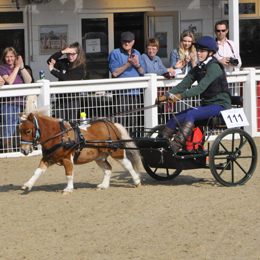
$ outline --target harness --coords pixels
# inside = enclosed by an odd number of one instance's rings
[[[230,94],[226,77],[226,75],[224,67],[218,60],[213,57],[208,63],[202,66],[202,68],[196,67],[196,74],[195,76],[198,82],[199,83],[206,74],[207,72],[208,67],[213,63],[217,63],[221,68],[223,73],[222,74],[221,76],[215,79],[201,95],[201,98],[205,98],[206,99],[211,98],[219,94],[220,93],[226,93]]]
[[[59,121],[60,127],[62,132],[58,134],[40,142],[36,141],[41,137],[40,130],[37,119],[34,115],[34,122],[32,121],[22,120],[21,123],[31,123],[35,125],[32,131],[33,141],[29,141],[21,139],[21,143],[29,144],[33,144],[33,149],[37,149],[36,148],[38,144],[42,144],[55,138],[58,136],[62,135],[62,142],[56,144],[49,149],[45,149],[42,146],[42,152],[52,164],[56,163],[51,159],[51,155],[55,153],[57,150],[62,148],[70,150],[75,150],[74,159],[74,165],[77,161],[83,148],[107,148],[112,149],[115,151],[123,147],[122,142],[114,144],[111,137],[111,129],[115,134],[118,140],[120,140],[119,136],[116,133],[114,128],[107,121],[103,120],[98,120],[94,122],[102,121],[106,125],[108,132],[109,136],[109,140],[95,141],[86,141],[78,126],[74,122],[69,122],[71,128],[67,129],[63,123],[65,120]],[[74,129],[75,140],[71,140],[68,132]],[[108,143],[108,145],[98,146],[94,144],[98,142],[99,143],[105,142],[103,143]],[[67,135],[68,141],[65,141],[65,134]]]
[[[54,163],[51,158],[51,155],[59,149],[64,148],[64,149],[73,150],[75,149],[75,153],[73,161],[74,161],[74,165],[76,163],[79,156],[81,152],[84,147],[85,141],[85,139],[80,130],[76,124],[72,122],[69,122],[71,126],[72,127],[70,128],[74,130],[75,140],[71,140],[71,139],[68,132],[70,129],[67,129],[64,124],[64,120],[63,120],[59,122],[61,131],[62,131],[61,136],[62,134],[62,142],[54,145],[52,148],[48,149],[44,149],[42,146],[42,150],[43,156],[44,154],[53,165]],[[67,135],[69,141],[65,141],[65,137],[64,134],[68,134]]]

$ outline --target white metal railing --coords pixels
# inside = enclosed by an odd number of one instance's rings
[[[49,115],[54,116],[62,117],[62,111],[71,112],[66,114],[66,118],[72,121],[76,121],[80,119],[80,112],[86,112],[88,117],[106,117],[112,114],[131,109],[153,105],[158,94],[162,94],[169,89],[177,85],[184,77],[180,75],[172,80],[165,79],[164,77],[153,74],[147,74],[143,77],[112,79],[87,80],[59,82],[51,82],[47,80],[40,80],[36,83],[28,84],[10,85],[0,86],[0,100],[1,106],[8,97],[25,97],[29,95],[37,95],[37,107],[50,106]],[[247,68],[227,75],[228,81],[232,89],[233,95],[242,95],[244,98],[244,110],[250,125],[244,129],[253,136],[260,136],[260,129],[257,129],[257,120],[260,120],[260,115],[256,113],[260,107],[260,100],[258,105],[257,100],[260,99],[260,71],[253,68]],[[110,119],[114,122],[121,122],[130,133],[140,129],[153,127],[159,123],[163,123],[169,120],[169,111],[164,107],[160,117],[157,108],[153,108],[138,112],[132,113],[129,115],[120,115]],[[1,124],[0,133],[0,157],[13,156],[21,155],[19,152],[20,140],[18,127],[12,138],[15,142],[12,143],[11,152],[3,146],[2,137],[2,131],[3,127],[2,120],[3,113],[0,109],[0,120]],[[183,103],[177,102],[171,107],[176,113],[187,108]],[[200,101],[199,97],[194,97],[186,101],[193,106],[198,105]],[[259,84],[259,95],[257,96],[257,87]],[[21,106],[22,111],[25,110],[25,106]]]

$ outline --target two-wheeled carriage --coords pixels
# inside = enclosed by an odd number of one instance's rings
[[[228,129],[221,115],[210,121],[204,122],[197,122],[197,126],[205,133],[205,131],[215,131],[221,129],[223,130],[216,138],[213,143],[209,142],[206,143],[207,139],[204,135],[197,149],[187,150],[185,146],[177,154],[174,150],[169,140],[161,136],[160,132],[164,126],[159,125],[147,131],[144,138],[134,138],[142,156],[142,161],[144,168],[149,175],[153,178],[160,181],[171,180],[178,176],[183,170],[203,168],[209,168],[215,179],[224,186],[232,186],[241,185],[245,183],[250,179],[254,172],[257,164],[257,149],[253,138],[246,132],[242,129],[237,127]],[[242,103],[242,97],[232,97],[232,105],[240,106]]]
[[[95,160],[102,169],[104,173],[104,178],[102,183],[98,185],[98,189],[105,189],[109,187],[109,182],[112,170],[111,166],[106,158],[110,156],[119,162],[132,176],[135,186],[139,187],[141,184],[140,176],[135,170],[139,158],[137,150],[141,152],[143,165],[148,174],[156,180],[170,180],[176,177],[184,170],[188,169],[209,168],[217,181],[223,185],[228,186],[232,186],[241,185],[247,182],[253,174],[257,164],[257,150],[253,139],[248,133],[239,128],[227,128],[221,116],[214,118],[212,126],[209,122],[198,122],[197,125],[202,129],[212,131],[219,129],[225,129],[217,137],[211,146],[208,141],[208,146],[205,150],[205,144],[208,139],[203,135],[196,148],[188,150],[184,146],[181,151],[176,152],[168,139],[164,138],[161,132],[163,125],[159,125],[143,133],[142,137],[130,137],[125,128],[119,124],[114,124],[105,120],[94,120],[89,124],[79,128],[76,124],[53,118],[39,114],[30,113],[29,115],[21,115],[20,134],[21,132],[21,151],[24,155],[28,155],[39,143],[42,147],[42,152],[43,156],[38,167],[29,181],[25,183],[22,189],[26,190],[30,190],[38,178],[53,164],[58,164],[64,166],[67,179],[67,187],[62,191],[66,194],[73,192],[73,166],[76,164],[83,164]],[[242,102],[240,97],[233,99],[238,105]]]

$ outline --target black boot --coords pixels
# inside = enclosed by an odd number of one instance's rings
[[[171,143],[176,153],[182,148],[182,146],[186,144],[186,142],[192,133],[194,126],[194,124],[193,123],[189,121],[186,121],[182,123],[180,128],[176,135],[175,136],[173,141],[171,141]]]

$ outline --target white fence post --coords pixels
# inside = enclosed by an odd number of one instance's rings
[[[40,95],[38,97],[38,102],[37,107],[39,108],[50,105],[50,81],[48,80],[38,80],[37,83],[43,83],[41,88]],[[50,117],[50,111],[49,109],[48,114]]]
[[[243,103],[244,110],[250,126],[246,126],[245,129],[253,138],[257,135],[257,117],[256,110],[257,112],[256,105],[256,72],[255,68],[244,68],[244,70],[249,71],[249,73],[247,77],[247,79],[244,84],[243,95],[244,100]]]
[[[144,76],[150,76],[149,85],[149,86],[146,90],[145,88],[144,103],[145,106],[149,106],[155,103],[155,100],[157,96],[157,76],[158,75],[150,73],[152,74],[147,74]],[[151,128],[157,125],[158,125],[158,115],[157,108],[155,107],[151,109],[147,109],[144,111],[145,121],[145,127],[147,128]]]

